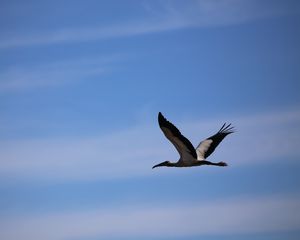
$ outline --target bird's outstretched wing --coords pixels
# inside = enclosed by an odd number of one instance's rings
[[[212,154],[215,149],[224,138],[229,134],[233,133],[234,132],[233,128],[235,127],[231,127],[230,128],[231,124],[228,124],[227,127],[225,122],[218,132],[214,135],[206,139],[199,144],[196,149],[198,160],[202,160],[207,158],[208,156]]]
[[[159,112],[158,117],[158,119],[159,125],[164,134],[175,147],[180,155],[182,159],[190,159],[192,155],[192,158],[197,159],[197,154],[195,149],[190,141],[180,133],[180,131]]]

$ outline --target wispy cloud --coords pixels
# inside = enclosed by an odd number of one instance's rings
[[[53,63],[29,65],[30,66],[13,66],[0,72],[0,93],[4,92],[4,93],[38,88],[59,86],[67,84],[74,83],[86,78],[100,75],[108,71],[109,71],[111,62],[117,59],[117,56],[104,56],[100,57],[94,57],[59,61]]]
[[[246,116],[242,116],[233,118],[223,118],[228,120],[236,126],[237,132],[221,143],[224,148],[220,156],[216,151],[214,158],[231,162],[233,166],[243,164],[257,164],[277,160],[280,158],[288,159],[286,158],[299,156],[298,144],[300,140],[299,130],[300,114],[298,110],[277,111]],[[210,130],[221,124],[215,121],[211,121],[209,122],[202,122],[190,124],[187,128],[191,134],[193,139],[199,139],[199,136],[195,135],[195,132],[207,132],[207,137],[214,133]],[[209,132],[206,131],[210,128]]]
[[[208,202],[194,202],[174,204],[167,206],[129,206],[121,208],[107,209],[98,208],[85,211],[57,213],[53,213],[49,215],[19,216],[11,217],[4,219],[0,219],[0,237],[7,240],[30,239],[58,240],[67,239],[75,239],[91,237],[105,238],[134,237],[165,237],[205,235],[236,234],[289,231],[290,230],[300,230],[300,216],[298,213],[300,209],[300,200],[299,196],[274,196],[270,197],[240,198]]]
[[[45,45],[69,42],[81,42],[90,41],[113,38],[133,36],[160,32],[192,27],[205,27],[238,24],[261,18],[279,15],[289,13],[294,11],[298,8],[293,6],[293,4],[275,4],[271,2],[268,4],[255,0],[250,1],[230,0],[223,0],[219,1],[213,0],[196,0],[194,1],[159,1],[157,5],[150,1],[144,1],[142,5],[145,12],[145,17],[138,19],[132,19],[127,22],[102,26],[91,26],[80,28],[62,28],[51,31],[37,30],[35,34],[29,35],[20,35],[16,34],[8,38],[2,37],[0,40],[0,49],[5,49],[26,46]]]
[[[142,34],[162,31],[167,30],[174,28],[178,28],[172,23],[151,21],[147,22],[132,24],[131,23],[127,24],[114,25],[107,27],[92,27],[68,29],[62,29],[54,31],[48,32],[40,32],[34,35],[20,36],[16,36],[15,38],[5,39],[0,40],[0,49],[17,47],[24,46],[44,45],[60,43],[69,42],[81,42],[98,40],[110,38],[122,37],[138,35]]]
[[[61,138],[8,141],[0,142],[0,175],[6,179],[21,179],[28,178],[49,179],[57,181],[113,178],[132,177],[152,174],[151,167],[157,161],[168,159],[178,160],[177,152],[162,135],[157,126],[143,125],[115,133],[92,138],[81,136],[77,138]],[[214,161],[226,160],[232,168],[245,164],[258,164],[285,158],[300,156],[298,143],[300,142],[299,130],[300,111],[295,111],[278,112],[253,116],[244,116],[231,119],[238,131],[223,142],[210,159]],[[178,126],[186,136],[190,138],[195,145],[204,138],[209,136],[215,132],[221,123],[209,120],[205,121],[194,120]]]

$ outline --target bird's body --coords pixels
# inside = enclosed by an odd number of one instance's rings
[[[158,119],[159,125],[164,134],[168,139],[175,147],[180,155],[180,159],[176,162],[165,161],[152,167],[154,168],[163,166],[170,167],[188,167],[205,165],[222,166],[228,166],[225,162],[214,163],[206,160],[209,155],[212,154],[215,149],[224,138],[229,134],[233,133],[233,128],[230,123],[229,125],[224,124],[218,132],[212,136],[202,141],[195,149],[190,141],[180,133],[180,131],[159,112]]]

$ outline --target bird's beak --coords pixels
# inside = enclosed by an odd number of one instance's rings
[[[160,163],[156,165],[153,166],[152,169],[157,168],[155,167],[165,166],[163,161],[162,163]]]
[[[151,168],[153,169],[157,167],[158,167],[159,164],[155,165]]]

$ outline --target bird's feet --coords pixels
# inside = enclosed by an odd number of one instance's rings
[[[219,162],[218,164],[219,166],[223,166],[224,168],[224,166],[228,166],[227,163],[223,162]]]

